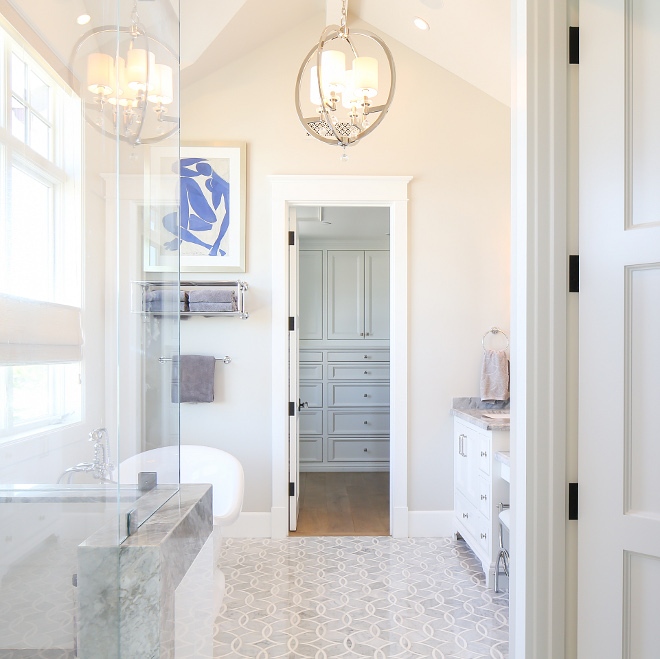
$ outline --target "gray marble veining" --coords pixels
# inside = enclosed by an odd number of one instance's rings
[[[78,547],[78,594],[80,610],[78,642],[79,656],[85,659],[113,659],[121,655],[122,659],[174,659],[174,592],[212,532],[212,488],[208,485],[182,485],[179,491],[118,546],[117,523],[106,525]],[[139,504],[148,509],[153,494],[149,492]]]
[[[502,431],[510,431],[510,418],[496,419],[485,418],[484,414],[488,414],[494,411],[505,411],[509,410],[510,401],[505,401],[485,402],[473,397],[461,397],[453,399],[451,411],[452,415],[475,425],[480,428],[487,430]]]

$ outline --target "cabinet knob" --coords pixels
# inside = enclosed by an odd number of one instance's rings
[[[369,332],[366,332],[366,336],[369,336]]]
[[[360,332],[360,336],[364,336],[364,333],[362,332]]]
[[[363,396],[365,398],[369,397],[367,396],[369,395],[365,393]]]
[[[483,494],[480,496],[481,500],[487,500],[487,495],[483,495]]]
[[[366,376],[368,373],[368,371],[365,370],[364,373]]]
[[[482,539],[486,539],[487,535],[488,534],[482,533],[480,535]]]
[[[468,513],[463,513],[462,516],[467,519],[469,517]]]
[[[364,425],[368,425],[368,421],[364,421],[364,423],[363,421]]]
[[[364,359],[368,359],[368,355],[365,354],[363,357]]]
[[[366,448],[363,449],[364,452],[368,452],[368,449]]]
[[[483,451],[481,451],[481,457],[487,457],[487,452]]]

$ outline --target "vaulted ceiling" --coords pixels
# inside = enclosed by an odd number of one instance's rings
[[[509,0],[349,0],[349,16],[361,19],[384,35],[400,42],[505,104],[510,104],[510,19]],[[142,21],[156,31],[159,37],[171,42],[177,39],[177,16],[180,11],[182,82],[184,86],[204,77],[221,65],[237,58],[302,22],[318,16],[320,25],[337,14],[342,0],[138,0],[137,5]],[[58,0],[55,12],[52,0],[4,0],[9,2],[34,25],[60,58],[66,62],[77,39],[91,26],[116,22],[116,3],[103,0]],[[131,0],[120,0],[120,22],[128,25],[132,4]],[[412,20],[419,16],[429,22],[430,30],[424,32],[415,27]],[[83,12],[92,16],[89,26],[80,26],[74,21]]]

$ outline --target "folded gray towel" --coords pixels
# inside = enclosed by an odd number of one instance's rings
[[[174,312],[176,307],[173,300],[156,300],[158,301],[147,302],[145,305],[145,311],[152,312]],[[187,302],[183,301],[179,303],[179,310],[182,312],[186,312],[190,310]]]
[[[235,302],[236,298],[236,294],[235,290],[221,287],[216,287],[212,288],[199,288],[189,291],[188,294],[189,301],[197,303],[201,302],[210,303],[226,303]]]
[[[480,386],[481,400],[508,400],[510,396],[509,391],[509,362],[505,351],[484,350]]]
[[[211,356],[190,355],[173,356],[172,363],[172,386],[171,390],[172,402],[193,403],[213,402],[214,398],[215,357]]]
[[[145,292],[145,302],[166,301],[173,301],[177,299],[177,295],[181,302],[186,302],[188,298],[188,292],[184,290],[176,291],[169,289],[153,289]]]
[[[214,303],[200,302],[195,303],[192,301],[189,305],[190,311],[224,312],[232,312],[237,311],[237,306],[235,302]]]

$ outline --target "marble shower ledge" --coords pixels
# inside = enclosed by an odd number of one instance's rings
[[[473,397],[460,397],[453,399],[451,412],[453,416],[473,424],[482,429],[500,431],[510,431],[510,419],[503,420],[485,418],[484,415],[495,410],[510,410],[510,400],[505,401],[485,402]]]
[[[174,495],[118,547],[117,542],[117,524],[106,525],[78,547],[78,598],[80,610],[78,641],[78,654],[83,659],[116,659],[121,654],[122,659],[174,659],[174,595],[177,587],[212,532],[212,489],[210,485],[182,485]],[[147,499],[154,495],[153,491],[143,497]]]

